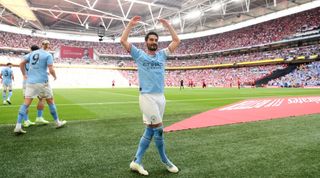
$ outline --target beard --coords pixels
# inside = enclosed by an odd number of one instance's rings
[[[156,51],[158,47],[158,45],[156,44],[149,44],[151,45],[147,45],[148,50],[152,51]]]

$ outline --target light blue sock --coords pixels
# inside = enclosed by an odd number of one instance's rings
[[[55,104],[49,104],[49,109],[51,114],[55,121],[59,120],[58,119],[58,117],[57,110]]]
[[[8,96],[7,100],[8,99],[9,101],[12,95],[12,90],[10,90]]]
[[[6,99],[6,92],[4,90],[2,94],[3,100],[4,102]]]
[[[20,124],[22,123],[23,118],[25,118],[27,113],[28,106],[24,104],[22,105],[21,105],[19,110],[17,122]]]
[[[160,156],[162,162],[167,165],[169,166],[173,165],[172,164],[168,158],[167,157],[165,151],[165,147],[163,133],[163,126],[156,128],[154,128],[154,138],[156,146]]]
[[[37,117],[42,117],[43,113],[43,110],[37,110]]]
[[[29,117],[27,112],[24,117],[24,120],[27,121],[29,120]]]
[[[139,146],[137,151],[135,157],[134,161],[139,164],[143,163],[142,162],[142,159],[144,154],[148,148],[152,139],[154,133],[152,128],[146,127],[143,135],[140,140]]]

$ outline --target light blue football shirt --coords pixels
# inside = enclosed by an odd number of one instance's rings
[[[138,72],[139,80],[140,91],[142,94],[147,93],[163,93],[164,91],[164,82],[165,66],[165,62],[167,58],[169,51],[167,48],[159,51],[153,56],[147,54],[142,50],[131,44],[131,46],[130,53],[133,58],[137,64],[138,68]]]
[[[27,74],[27,83],[35,84],[36,83],[44,83],[48,82],[48,76],[47,71],[48,65],[52,65],[53,63],[53,59],[52,55],[48,52],[42,49],[40,49],[35,51],[34,51],[24,56],[26,61],[29,63],[29,68]]]
[[[2,69],[1,73],[2,77],[2,83],[6,85],[11,85],[12,83],[12,76],[13,72],[11,68],[7,67],[3,69]]]

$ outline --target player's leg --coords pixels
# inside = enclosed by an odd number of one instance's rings
[[[2,99],[3,97],[3,104],[7,104],[6,99],[6,97],[7,85],[3,84]]]
[[[130,164],[130,168],[135,171],[137,171],[141,174],[144,175],[148,175],[148,172],[143,168],[142,163],[142,158],[149,146],[153,136],[154,135],[153,128],[147,127],[146,127],[143,135],[140,140],[138,148],[134,159]],[[154,112],[156,112],[154,108],[155,108],[155,102],[154,102],[149,94],[140,94],[139,99],[139,103],[141,111],[143,114],[143,119],[145,124],[151,124],[156,121],[156,119],[153,115]]]
[[[36,122],[35,120],[36,124],[49,124],[49,121],[45,120],[42,116],[43,115],[43,111],[45,100],[46,99],[40,98],[38,97],[39,100],[37,106],[37,113]]]
[[[24,127],[28,127],[32,125],[35,125],[35,123],[30,121],[29,118],[29,114],[28,116],[29,109],[27,109],[26,114],[24,118],[23,128]],[[23,88],[22,87],[23,95],[24,100],[25,98],[26,84],[26,80],[24,80],[22,84]]]
[[[12,90],[12,84],[9,84],[8,87],[8,92],[9,90],[8,95],[7,100],[6,100],[8,104],[11,104]]]
[[[29,107],[32,102],[33,99],[31,98],[25,98],[24,100],[24,104],[21,105],[19,110],[18,115],[16,126],[14,130],[15,133],[25,133],[27,132],[22,129],[22,121],[24,117],[25,119],[27,112],[27,111]]]
[[[130,168],[133,170],[138,172],[143,175],[148,175],[148,172],[143,168],[142,163],[142,159],[144,154],[148,148],[152,139],[153,135],[153,128],[146,127],[142,137],[141,137],[137,151],[135,155],[135,156],[134,160],[130,163]]]
[[[43,112],[45,101],[45,99],[38,96],[37,112],[36,123],[41,124],[47,124],[50,122],[46,120],[43,117]]]
[[[37,99],[39,99],[37,107],[37,117],[43,117],[43,113],[44,105],[45,102],[44,99],[40,98]]]
[[[134,161],[135,162],[139,164],[142,164],[142,159],[145,152],[148,148],[152,139],[154,132],[153,134],[153,129],[148,127],[146,127],[144,132],[140,140],[139,144],[138,149],[135,156]]]
[[[25,103],[20,106],[17,122],[16,127],[14,130],[15,133],[27,133],[23,130],[22,130],[21,126],[23,118],[26,118],[27,112],[29,107],[32,102],[33,98],[37,97],[39,95],[40,89],[39,91],[39,86],[36,84],[26,84],[25,97],[24,102]]]
[[[66,124],[68,122],[64,120],[62,121],[60,121],[59,118],[57,111],[56,104],[55,106],[54,99],[52,98],[47,98],[46,100],[49,107],[50,113],[52,116],[57,125],[56,128],[60,128]]]
[[[25,128],[33,125],[37,125],[35,124],[37,123],[30,121],[28,113],[29,113],[29,109],[28,108],[24,117],[24,120],[23,127],[25,127]]]
[[[175,173],[179,172],[179,170],[168,158],[166,154],[165,148],[164,135],[163,130],[163,126],[159,126],[161,127],[154,128],[154,139],[156,146],[157,149],[161,159],[161,161],[166,167],[169,172]]]
[[[163,125],[153,129],[154,131],[154,139],[156,146],[157,149],[161,159],[162,163],[165,164],[166,167],[169,172],[176,173],[179,171],[177,167],[169,160],[166,154],[165,149],[164,136],[163,129]],[[163,114],[164,116],[165,105],[166,103],[164,95],[157,95],[159,96],[154,96],[159,110],[159,116],[158,116],[160,120],[158,121],[162,122]]]
[[[54,102],[53,93],[51,88],[49,84],[48,83],[42,84],[41,88],[42,94],[43,95],[39,95],[39,97],[44,98],[45,98],[47,103],[49,107],[50,113],[52,116],[57,125],[56,128],[60,128],[66,124],[68,122],[64,121],[60,121],[57,111],[57,110],[56,106]]]

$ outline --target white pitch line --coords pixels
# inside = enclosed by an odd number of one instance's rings
[[[91,103],[66,103],[64,104],[56,103],[56,106],[75,106],[80,105],[78,106],[102,105],[109,105],[126,104],[131,104],[138,103],[138,101],[125,101],[121,102],[109,102]],[[174,103],[175,102],[193,101],[210,101],[210,100],[214,101],[227,100],[240,99],[249,98],[247,97],[238,97],[236,98],[215,98],[197,99],[191,99],[173,100],[166,100],[166,102]],[[19,105],[6,105],[4,106],[0,106],[0,108],[6,108],[15,107],[19,107]],[[31,107],[37,105],[32,104]]]
[[[103,94],[107,93],[119,95],[124,96],[134,97],[138,97],[140,95],[136,94],[133,94],[133,95],[121,93],[116,92],[104,91],[94,91],[94,93],[103,93]],[[90,93],[93,91],[87,91],[86,92]]]
[[[267,96],[253,97],[245,97],[247,96],[241,97],[223,98],[210,98],[194,99],[190,99],[172,100],[166,100],[167,103],[183,102],[192,101],[211,101],[209,100],[216,101],[226,100],[243,99],[256,99],[267,98],[271,96],[265,95]],[[66,104],[60,103],[56,103],[57,106],[82,106],[101,105],[113,105],[122,104],[120,105],[127,104],[132,104],[139,103],[138,100],[136,101],[127,101],[113,102],[109,102],[91,103],[64,103]],[[3,108],[19,107],[21,105],[0,105],[0,109]],[[35,104],[32,104],[31,107],[36,106]]]
[[[136,99],[138,96],[139,95],[134,95],[119,93],[115,92],[103,91],[99,91],[104,93],[105,93],[105,92],[113,94],[115,94],[123,96],[135,97]]]

